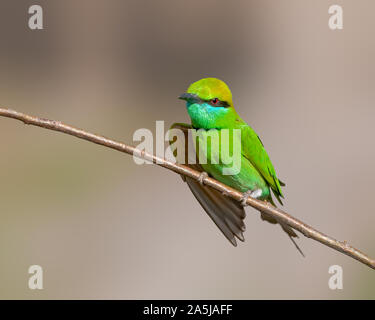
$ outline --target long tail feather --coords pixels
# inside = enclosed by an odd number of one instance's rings
[[[299,252],[300,252],[303,257],[305,257],[305,255],[296,242],[291,235],[288,234],[289,237]]]

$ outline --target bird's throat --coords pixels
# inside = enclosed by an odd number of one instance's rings
[[[218,128],[216,129],[228,128],[232,128],[236,118],[236,114],[233,108],[213,107],[210,105],[205,103],[201,104],[193,103],[195,104],[187,104],[187,110],[189,115],[191,119],[192,125],[195,128],[211,129]]]

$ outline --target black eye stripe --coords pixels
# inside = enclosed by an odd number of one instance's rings
[[[225,101],[218,100],[215,104],[211,101],[214,99],[209,99],[211,100],[202,100],[205,102],[209,104],[214,107],[229,107],[229,104]]]
[[[199,95],[193,94],[189,94],[194,101],[196,103],[201,104],[206,103],[214,107],[222,107],[226,108],[231,106],[230,105],[228,102],[220,100],[221,99],[216,98],[218,100],[215,104],[211,101],[214,99],[216,99],[215,98],[209,99],[203,99],[198,96]]]

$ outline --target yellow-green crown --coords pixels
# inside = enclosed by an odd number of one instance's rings
[[[226,101],[230,105],[232,106],[232,94],[228,86],[222,80],[215,78],[205,78],[191,84],[188,88],[187,93],[195,94],[199,96],[202,100],[210,100],[216,98],[222,101]]]

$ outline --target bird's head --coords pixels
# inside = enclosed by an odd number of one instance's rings
[[[215,78],[204,78],[190,85],[186,93],[184,93],[178,98],[186,101],[187,110],[192,122],[193,127],[198,128],[210,129],[215,128],[224,128],[230,126],[232,121],[234,121],[238,117],[233,107],[232,96],[230,89],[223,81]]]

